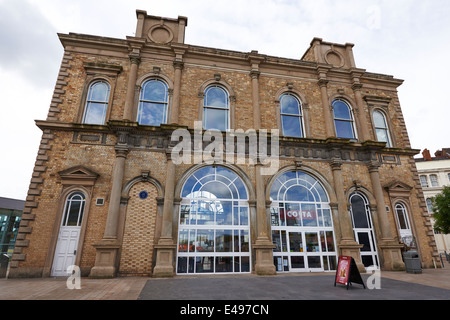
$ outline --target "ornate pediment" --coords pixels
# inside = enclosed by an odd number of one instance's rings
[[[400,181],[396,181],[389,184],[384,187],[385,189],[391,197],[407,197],[409,196],[412,189],[412,187]]]
[[[99,176],[97,173],[83,166],[77,166],[61,171],[58,173],[61,179],[63,185],[82,185],[89,186],[93,185]]]

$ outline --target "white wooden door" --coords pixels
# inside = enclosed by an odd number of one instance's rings
[[[73,226],[61,226],[54,258],[52,272],[52,276],[68,276],[67,268],[71,265],[75,265],[76,253],[80,232],[81,227]]]

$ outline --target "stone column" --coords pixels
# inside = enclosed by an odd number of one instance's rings
[[[366,114],[364,110],[364,103],[363,101],[361,92],[362,84],[359,83],[359,79],[353,83],[352,88],[356,99],[357,107],[357,114],[359,125],[359,131],[360,135],[359,139],[360,141],[364,141],[371,140],[369,132],[367,119]]]
[[[345,196],[343,179],[341,170],[342,162],[336,159],[331,162],[334,184],[338,203],[337,204],[337,209],[339,228],[341,235],[341,239],[337,239],[340,251],[340,255],[344,255],[353,257],[360,272],[365,272],[365,268],[361,261],[360,254],[360,249],[364,245],[361,245],[354,240],[353,228],[351,218],[349,214],[349,203]],[[335,214],[337,210],[333,210]]]
[[[158,242],[155,246],[156,254],[156,264],[153,273],[153,277],[172,277],[174,274],[174,252],[176,248],[176,243],[174,243],[173,234],[173,219],[175,176],[175,165],[171,158],[171,151],[166,151],[167,163],[166,182],[164,194],[164,204],[163,211],[161,235]]]
[[[257,235],[256,240],[253,246],[256,254],[255,271],[257,275],[271,275],[276,274],[276,269],[273,260],[273,250],[274,246],[268,235],[267,213],[266,208],[264,181],[261,172],[261,164],[257,163],[255,166],[256,194],[256,209]]]
[[[136,54],[129,54],[130,62],[130,68],[128,80],[126,97],[124,111],[123,116],[123,120],[134,121],[133,116],[133,112],[135,92],[135,88],[137,77],[137,72],[140,61],[140,56]]]
[[[120,212],[120,204],[123,178],[124,174],[125,162],[127,156],[128,150],[126,143],[126,134],[119,134],[119,141],[115,148],[116,152],[116,157],[113,169],[112,178],[112,185],[110,194],[110,198],[106,223],[103,239],[99,243],[95,244],[96,254],[95,264],[90,273],[90,277],[97,278],[110,278],[116,276],[117,262],[117,254],[120,247],[118,236],[118,228]]]
[[[331,113],[331,107],[329,101],[327,86],[328,82],[324,76],[322,75],[318,82],[319,88],[320,86],[322,104],[323,108],[324,119],[326,138],[332,137],[336,136],[334,128],[333,121]]]
[[[250,74],[252,81],[252,92],[253,110],[254,128],[258,130],[261,128],[260,103],[259,105],[259,78],[260,72],[257,70],[251,70]]]
[[[174,83],[173,98],[171,108],[171,113],[170,122],[173,124],[178,124],[179,114],[180,95],[181,87],[181,76],[184,63],[180,61],[174,61],[173,65],[174,67]]]
[[[385,204],[383,192],[378,171],[379,163],[372,161],[368,164],[368,168],[372,184],[372,188],[376,199],[378,223],[382,237],[378,243],[381,250],[383,262],[383,266],[385,270],[404,270],[405,266],[401,254],[401,249],[403,246],[394,240],[391,231]]]

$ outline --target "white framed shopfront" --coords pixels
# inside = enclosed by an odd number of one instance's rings
[[[216,165],[214,166],[201,166],[189,172],[180,191],[181,199],[179,207],[177,245],[176,273],[180,274],[251,273],[251,256],[249,192],[241,176],[229,167]]]
[[[277,272],[320,272],[336,270],[337,252],[333,220],[328,193],[319,179],[309,171],[293,169],[281,172],[273,181],[270,187],[270,206],[272,241],[275,246],[273,252],[274,262]]]

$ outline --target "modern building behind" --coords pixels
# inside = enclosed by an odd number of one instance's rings
[[[427,206],[428,213],[433,217],[432,203],[431,199],[438,194],[442,192],[443,186],[450,186],[450,148],[444,148],[434,153],[434,157],[432,157],[428,149],[423,150],[422,154],[422,158],[416,158],[416,164],[424,195]],[[439,253],[450,253],[450,235],[446,235],[438,232],[435,232],[436,243]],[[432,223],[434,223],[432,218]]]
[[[12,199],[10,198],[0,197],[0,254],[5,254],[11,257],[13,253],[14,247],[17,237],[19,227],[24,206],[25,202],[24,200]]]
[[[421,151],[411,148],[397,92],[403,81],[389,75],[372,73],[356,66],[351,43],[337,44],[314,38],[300,60],[263,55],[257,51],[241,52],[186,44],[184,40],[188,19],[181,16],[175,19],[152,16],[138,9],[135,35],[120,39],[72,33],[57,35],[65,49],[47,119],[35,121],[43,132],[8,277],[33,277],[67,275],[67,266],[78,265],[85,276],[106,277],[125,275],[167,276],[197,274],[250,273],[261,275],[283,272],[334,271],[339,255],[353,256],[360,270],[374,265],[385,270],[405,270],[401,252],[411,245],[417,249],[423,267],[431,267],[438,254],[413,156]],[[180,146],[195,149],[181,161],[175,151]]]

